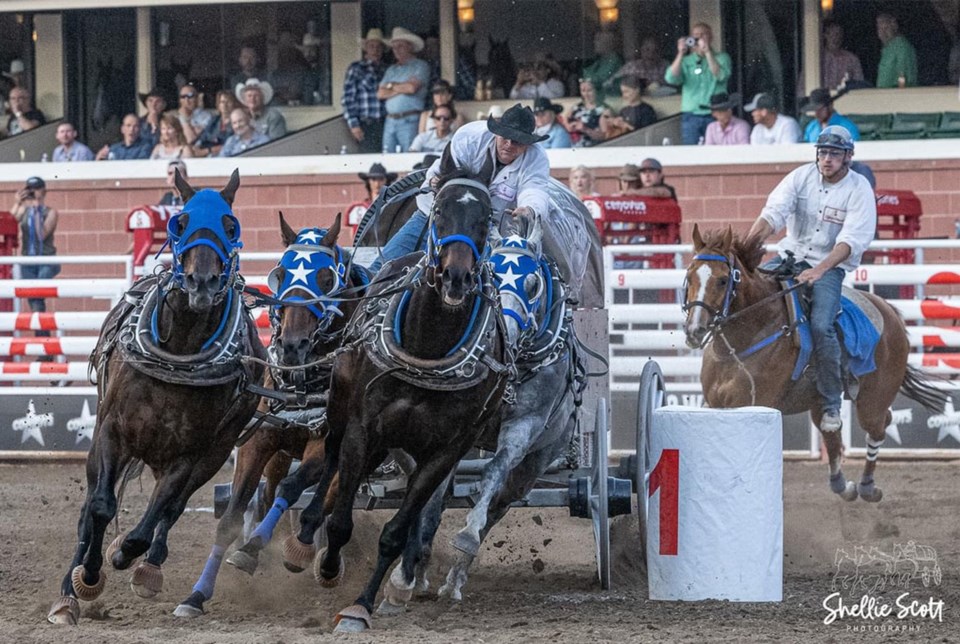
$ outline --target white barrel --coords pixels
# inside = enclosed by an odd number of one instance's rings
[[[693,600],[716,599],[747,602],[782,601],[783,531],[782,464],[782,421],[780,411],[764,407],[721,409],[672,406],[655,409],[649,435],[649,452],[647,546],[649,597],[656,600]]]

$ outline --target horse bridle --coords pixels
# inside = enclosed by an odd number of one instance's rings
[[[440,237],[436,228],[435,219],[439,206],[440,197],[448,187],[458,185],[467,186],[481,191],[489,199],[489,188],[479,181],[463,178],[456,178],[446,182],[435,195],[428,223],[429,231],[427,249],[428,266],[434,270],[440,267],[440,255],[444,246],[456,243],[465,243],[472,252],[475,262],[472,272],[478,274],[484,259],[489,253],[489,245],[485,243],[483,252],[481,253],[474,241],[468,236],[461,234],[457,234]],[[474,280],[475,286],[479,282]]]
[[[545,283],[544,272],[549,273],[549,268],[542,259],[534,254],[525,244],[524,246],[499,246],[491,251],[490,256],[491,263],[495,265],[495,258],[510,254],[522,255],[529,258],[535,263],[535,270],[531,272],[521,272],[520,287],[514,289],[504,288],[502,279],[495,269],[493,272],[494,280],[501,295],[505,293],[520,305],[520,310],[503,305],[502,310],[503,315],[513,318],[517,323],[522,333],[532,330],[536,332],[535,314],[541,303],[540,301],[547,287]],[[535,276],[537,280],[537,289],[533,296],[528,296],[522,284],[529,275]]]
[[[693,261],[705,261],[722,262],[729,267],[729,276],[722,306],[719,310],[712,307],[705,302],[699,300],[688,302],[688,284],[687,279],[684,280],[682,310],[685,314],[695,307],[701,307],[710,314],[709,327],[718,329],[728,318],[731,305],[736,295],[736,288],[740,281],[740,270],[736,268],[734,261],[731,257],[717,254],[698,254],[693,257]]]
[[[239,273],[239,252],[243,245],[240,240],[241,228],[238,219],[230,212],[213,215],[205,212],[189,210],[190,201],[180,213],[170,218],[167,225],[168,238],[166,244],[170,245],[172,253],[172,284],[182,289],[184,279],[182,258],[187,251],[198,246],[206,246],[213,249],[223,264],[217,295],[221,296],[236,283]],[[223,217],[229,218],[234,226],[234,234],[228,235],[223,225]],[[201,237],[191,240],[200,231],[210,232],[219,243],[205,237]],[[181,218],[187,214],[187,227],[181,234],[179,230]]]

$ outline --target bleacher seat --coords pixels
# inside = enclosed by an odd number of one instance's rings
[[[927,130],[938,128],[942,118],[942,113],[938,112],[932,113],[897,113],[893,115],[892,127],[896,128],[899,125],[908,125],[912,126],[918,123],[922,123]]]
[[[883,128],[889,128],[894,117],[890,114],[846,114],[845,116],[855,123],[860,132],[861,140],[869,140],[878,138],[879,130]]]

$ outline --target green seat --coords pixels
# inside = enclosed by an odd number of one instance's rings
[[[916,139],[925,138],[927,134],[927,128],[925,123],[921,121],[914,122],[902,121],[888,128],[882,128],[878,130],[880,140],[895,140]]]
[[[893,115],[888,113],[882,114],[843,114],[856,124],[858,128],[862,131],[864,127],[871,127],[875,130],[881,128],[891,127]]]
[[[945,139],[960,138],[960,122],[957,122],[957,126],[953,127],[941,127],[937,129],[927,131],[927,137],[935,139]]]
[[[942,114],[938,112],[932,113],[898,113],[894,114],[891,128],[895,128],[899,125],[913,125],[917,123],[922,123],[928,129],[933,129],[939,127],[942,118]]]

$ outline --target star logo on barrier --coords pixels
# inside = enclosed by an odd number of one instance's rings
[[[25,443],[28,439],[33,439],[42,446],[46,447],[42,433],[42,429],[52,427],[54,422],[54,414],[49,412],[37,415],[34,401],[31,399],[28,403],[26,416],[15,419],[12,423],[12,430],[22,432],[21,444]]]
[[[93,432],[95,427],[96,416],[90,413],[89,404],[87,400],[84,401],[80,416],[67,420],[66,427],[68,431],[76,433],[76,439],[75,444],[79,444],[84,439],[92,441]]]
[[[523,276],[520,274],[513,273],[513,268],[508,266],[505,273],[495,273],[502,280],[503,286],[507,286],[515,290],[518,290],[517,281]]]
[[[886,429],[886,435],[896,442],[898,445],[902,445],[902,441],[900,435],[899,425],[913,422],[913,416],[912,409],[906,408],[907,409],[892,410],[892,418],[891,423]]]
[[[308,284],[307,280],[307,276],[314,272],[315,269],[308,269],[305,264],[301,263],[296,268],[290,269],[289,273],[292,277],[291,284],[299,282],[304,284]]]
[[[960,413],[955,412],[955,410],[952,398],[948,398],[945,404],[943,414],[929,417],[927,421],[928,428],[933,429],[939,429],[938,434],[937,443],[941,442],[948,436],[952,437],[958,442],[960,442]]]
[[[308,230],[310,231],[303,232],[298,235],[298,241],[307,241],[315,243],[317,242],[319,237],[318,233],[314,230]]]
[[[299,261],[308,263],[312,263],[313,259],[313,255],[316,254],[316,251],[294,250],[295,255],[290,262],[295,262]]]

